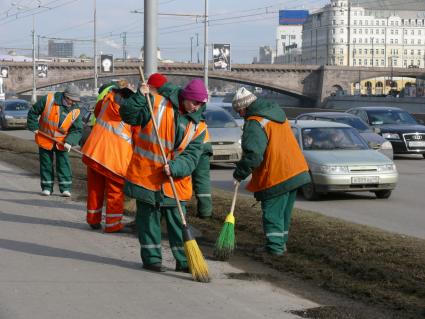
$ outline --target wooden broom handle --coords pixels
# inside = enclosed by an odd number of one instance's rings
[[[149,94],[145,94],[145,97],[148,103],[148,105],[151,117],[152,122],[154,127],[155,135],[156,135],[163,159],[165,164],[168,164],[167,155],[166,157],[165,151],[161,142],[159,135],[157,123],[156,123],[150,99],[148,95]],[[174,197],[176,201],[179,213],[181,217],[183,226],[187,228],[187,224],[176,189],[173,177],[172,176],[168,176],[170,182]],[[141,66],[139,66],[139,73],[143,83],[147,83],[145,81],[143,70]]]
[[[235,207],[237,195],[239,186],[240,186],[240,182],[238,181],[236,181],[235,184],[235,188],[233,197],[232,201],[230,214],[232,214],[233,215]]]
[[[66,144],[62,142],[57,140],[51,136],[39,130],[38,131],[37,133],[40,134],[45,137],[48,138],[53,141],[61,145],[62,145]],[[71,146],[71,150],[81,155],[85,155],[82,152],[72,147]]]

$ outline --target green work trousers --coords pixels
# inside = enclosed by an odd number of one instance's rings
[[[40,147],[39,150],[40,172],[41,186],[42,190],[48,190],[53,193],[54,177],[54,161],[56,157],[56,172],[58,180],[60,192],[63,192],[67,190],[70,191],[72,187],[72,173],[69,158],[68,152],[64,151],[57,150],[55,147],[51,150],[47,150]]]
[[[208,217],[212,216],[212,204],[211,191],[210,168],[210,158],[209,154],[205,153],[201,155],[201,156],[197,166],[195,170],[193,171],[192,176],[193,190],[197,199],[197,213],[198,217]]]
[[[141,247],[141,257],[144,264],[147,265],[162,263],[161,234],[161,220],[163,216],[166,222],[170,247],[177,264],[183,268],[188,266],[186,256],[184,250],[184,246],[182,230],[182,222],[177,207],[156,207],[142,201],[136,200],[137,208],[136,223],[138,231],[138,236]],[[185,207],[182,208],[185,214]]]
[[[266,239],[266,250],[275,254],[283,254],[286,250],[286,243],[288,240],[288,236],[292,212],[297,192],[298,191],[294,190],[272,198],[261,201],[261,205],[263,213],[263,227]]]

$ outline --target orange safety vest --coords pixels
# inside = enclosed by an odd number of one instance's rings
[[[168,178],[163,171],[164,163],[163,158],[154,129],[153,122],[150,120],[146,126],[136,131],[137,133],[133,134],[134,152],[129,166],[127,172],[126,179],[132,183],[152,191],[157,191],[162,190],[167,197],[174,198],[170,182]],[[175,134],[176,130],[173,106],[169,100],[159,95],[154,95],[153,113],[158,127],[159,136],[168,160],[172,160],[182,153],[189,144],[192,141],[205,131],[206,127],[205,123],[201,122],[197,124],[190,122],[185,128],[184,136],[182,142],[176,148],[175,141]],[[192,193],[192,186],[191,175],[179,178],[174,178],[174,181],[179,199],[185,201],[190,200]]]
[[[207,127],[206,126],[205,133],[205,137],[203,143],[205,144],[210,142],[210,137],[209,132]]]
[[[85,155],[112,172],[122,177],[126,176],[125,175],[133,153],[131,131],[131,126],[118,119],[116,113],[120,107],[114,100],[115,93],[111,92],[106,95],[102,101],[102,105],[94,126],[90,134],[81,151]]]
[[[261,165],[252,171],[252,180],[247,184],[247,189],[252,192],[258,192],[272,187],[290,179],[295,176],[308,171],[308,165],[291,130],[288,120],[283,123],[274,122],[259,116],[250,116],[247,120],[257,120],[266,133],[268,140],[268,144]]]
[[[55,143],[58,150],[65,150],[61,143],[65,143],[65,139],[68,133],[69,129],[78,117],[80,113],[80,109],[75,109],[68,113],[59,128],[60,114],[60,106],[54,102],[54,93],[48,93],[46,101],[44,110],[40,117],[39,122],[39,131],[40,131],[50,136],[56,140],[60,143],[57,143],[46,137],[40,134],[35,134],[35,141],[40,147],[44,149],[49,150],[53,149]]]

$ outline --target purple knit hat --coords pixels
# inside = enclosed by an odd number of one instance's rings
[[[192,79],[186,86],[182,91],[181,95],[184,99],[199,102],[206,103],[208,100],[208,92],[204,84],[203,80],[199,79]]]

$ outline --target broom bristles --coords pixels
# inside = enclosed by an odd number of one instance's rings
[[[184,248],[185,252],[188,262],[189,269],[191,273],[194,280],[202,282],[209,282],[210,280],[208,272],[208,267],[196,241],[193,239],[184,242]]]
[[[235,233],[234,229],[235,225],[235,220],[234,215],[231,213],[227,215],[224,225],[221,230],[216,242],[214,254],[217,259],[222,261],[227,260],[232,256],[234,251],[235,245]]]

